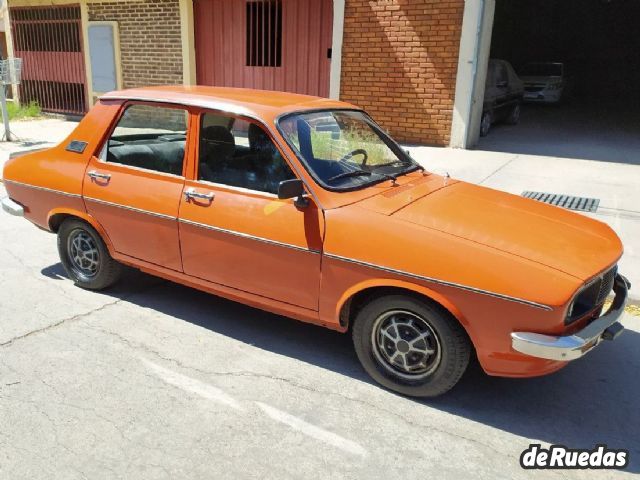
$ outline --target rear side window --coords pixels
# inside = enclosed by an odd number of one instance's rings
[[[108,141],[102,159],[106,161],[154,171],[182,176],[185,152],[187,121],[187,111],[180,108],[173,108],[143,104],[134,104],[126,108]]]

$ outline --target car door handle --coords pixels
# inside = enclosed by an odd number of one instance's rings
[[[106,180],[106,181],[110,180],[111,176],[110,174],[106,174],[100,173],[97,172],[92,170],[87,173],[87,175],[91,178],[95,180],[96,179]]]
[[[215,195],[211,192],[207,193],[201,193],[194,190],[196,189],[191,188],[186,190],[185,190],[184,194],[187,201],[188,201],[193,198],[205,200],[212,201]]]

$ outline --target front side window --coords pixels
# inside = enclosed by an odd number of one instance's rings
[[[382,132],[363,112],[346,110],[327,111],[291,114],[281,119],[278,124],[280,131],[291,147],[296,151],[312,174],[321,185],[332,190],[350,190],[386,179],[394,179],[399,175],[421,168]]]
[[[135,104],[127,107],[108,141],[103,156],[103,160],[110,162],[176,175],[182,175],[185,152],[187,121],[187,112],[179,108],[170,108],[145,104]]]
[[[498,64],[497,69],[497,75],[498,73],[497,81],[497,85],[500,86],[504,86],[508,85],[508,77],[507,70],[504,64]]]
[[[201,116],[198,176],[200,180],[258,191],[276,194],[281,181],[295,178],[294,174],[264,129],[256,123],[217,114],[207,114]]]

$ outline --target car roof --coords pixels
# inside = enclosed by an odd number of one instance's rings
[[[352,109],[357,107],[345,102],[318,97],[285,92],[239,88],[200,86],[190,86],[176,85],[174,86],[158,86],[128,89],[108,93],[100,97],[103,100],[130,100],[153,101],[221,110],[242,115],[247,115],[257,117],[274,117],[290,112],[321,109]]]

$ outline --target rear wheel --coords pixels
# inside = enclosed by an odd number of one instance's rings
[[[481,119],[480,131],[480,135],[483,137],[487,136],[491,127],[492,119],[491,113],[489,112],[483,112]]]
[[[58,248],[61,261],[69,277],[77,285],[83,288],[94,290],[106,289],[118,281],[121,273],[121,265],[111,257],[105,244],[98,232],[87,223],[78,219],[72,218],[64,221],[58,231]]]
[[[469,362],[471,347],[466,333],[455,319],[436,305],[409,296],[391,295],[372,300],[360,310],[354,321],[352,333],[356,352],[364,368],[374,380],[388,388],[405,395],[420,397],[433,397],[443,394],[456,384],[466,369]]]

